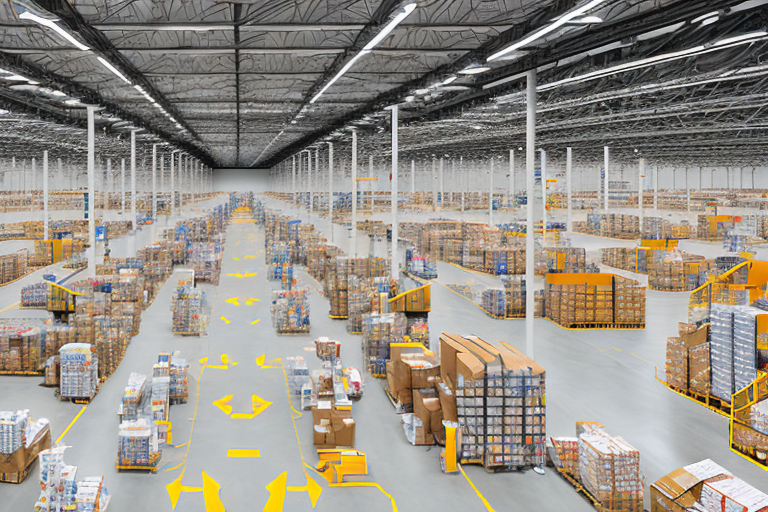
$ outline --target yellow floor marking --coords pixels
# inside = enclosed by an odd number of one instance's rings
[[[204,471],[202,471],[203,483],[203,490],[206,512],[225,512],[225,508],[220,498],[219,494],[221,487],[219,484]]]
[[[629,353],[633,356],[649,364],[653,364],[652,363],[644,358],[634,353]]]
[[[329,483],[329,487],[367,487],[376,488],[390,500],[393,512],[398,512],[398,508],[395,499],[379,484],[375,482],[346,482],[342,483]],[[316,468],[304,463],[304,466],[315,472],[320,476],[324,476],[318,472]]]
[[[0,309],[0,312],[4,312],[19,305],[20,303],[21,302],[16,302],[2,309]]]
[[[187,445],[188,443],[189,442],[177,445],[171,445],[171,447],[176,448],[181,448]]]
[[[177,469],[184,465],[184,462],[181,462],[175,466],[171,467],[165,469],[165,471],[172,471]]]
[[[223,316],[222,316],[219,318],[227,324],[230,324],[231,322],[227,317]]]
[[[243,259],[255,259],[256,257],[256,255],[245,255]]]
[[[607,351],[601,348],[598,348],[598,350],[600,350],[602,352],[607,354]]]
[[[312,507],[314,509],[322,492],[322,487],[304,471],[307,482],[304,486],[287,486],[287,472],[281,473],[276,479],[269,483],[266,487],[270,495],[263,509],[263,512],[282,512],[284,505],[286,492],[308,492]]]
[[[61,442],[61,441],[70,429],[73,426],[83,413],[86,409],[88,407],[84,405],[78,413],[66,428],[56,440],[54,444],[57,444]]]
[[[236,261],[240,261],[241,259],[238,257],[236,256],[232,258]]]
[[[244,278],[257,276],[259,274],[256,272],[248,272],[244,273],[227,273],[226,275],[230,277]]]
[[[252,305],[254,301],[255,302],[260,302],[260,299],[256,298],[249,298],[247,299],[246,300],[246,305]]]
[[[255,325],[259,323],[261,319],[257,319],[253,321],[252,320],[251,325]]]
[[[621,351],[623,350],[616,347],[611,347],[615,350],[619,352],[623,352]]]
[[[464,470],[461,464],[457,464],[462,474],[485,506],[488,512],[496,512],[490,504],[467,475]]]
[[[257,449],[228,449],[227,453],[227,457],[234,458],[260,458],[260,451]]]
[[[236,240],[236,245],[240,245],[241,241],[239,239],[237,242]]]
[[[210,358],[206,357],[199,359],[199,363],[204,366],[213,369],[220,369],[224,370],[228,369],[230,365],[234,366],[240,364],[237,362],[230,361],[228,355],[224,352],[220,357],[221,364],[217,365],[209,365],[208,362]]]
[[[233,419],[253,419],[269,407],[273,403],[263,399],[257,395],[252,395],[252,413],[232,413],[232,407],[229,403],[233,398],[233,394],[229,394],[211,403]]]
[[[240,306],[239,299],[239,297],[232,297],[230,298],[225,300],[225,303],[231,304],[236,306]]]
[[[256,363],[260,368],[265,369],[271,369],[280,368],[280,366],[276,366],[268,365],[265,364],[266,357],[265,354],[261,354],[263,355],[257,357],[256,359]],[[275,362],[279,362],[281,361],[278,357],[275,361]]]

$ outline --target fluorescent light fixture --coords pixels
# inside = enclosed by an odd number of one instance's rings
[[[415,96],[409,95],[411,96],[407,96],[404,98],[405,102],[409,103],[414,101],[415,100]]]
[[[309,102],[311,104],[315,103],[326,90],[327,90],[339,79],[361,58],[368,53],[379,44],[410,14],[415,10],[418,5],[414,2],[406,5],[397,11],[396,16],[359,52],[346,64],[342,68]]]
[[[4,80],[13,81],[25,81],[29,82],[30,80],[22,75],[14,74],[10,76],[8,76],[0,77]]]
[[[149,101],[153,104],[156,104],[156,101],[149,95],[144,90],[141,86],[135,84],[134,88],[138,91]]]
[[[719,11],[714,11],[707,13],[691,20],[690,24],[695,24],[705,20],[712,17],[719,17],[720,14]]]
[[[54,90],[51,94],[53,96],[59,97],[62,96],[66,96],[66,93],[63,92],[58,90]]]
[[[603,23],[603,19],[597,16],[583,16],[585,17],[570,20],[567,24],[576,25],[583,25],[592,24]]]
[[[423,89],[417,89],[413,92],[417,95],[423,95],[429,93],[430,90],[425,88],[421,88]]]
[[[701,26],[707,26],[715,23],[719,20],[719,16],[713,16],[715,17],[708,18],[704,20],[701,22]]]
[[[545,36],[555,31],[559,28],[567,24],[573,20],[582,16],[589,11],[603,4],[606,0],[591,0],[591,1],[574,10],[567,13],[552,23],[534,32],[528,36],[500,51],[495,53],[486,59],[488,63],[509,53],[524,47]]]
[[[467,75],[473,75],[483,73],[492,69],[488,66],[484,66],[473,64],[457,72],[460,74]]]
[[[91,49],[81,43],[65,30],[56,24],[56,22],[36,15],[29,11],[25,11],[19,15],[19,18],[32,21],[52,29],[79,49],[85,51],[91,50]]]
[[[369,51],[376,47],[406,18],[414,11],[417,6],[418,5],[414,2],[404,6],[398,10],[396,15],[369,43],[365,45],[364,49]]]
[[[454,75],[444,80],[441,84],[443,85],[447,85],[455,81],[458,77]]]
[[[99,56],[97,58],[101,64],[109,70],[119,78],[126,83],[130,84],[132,82],[128,79],[118,70],[110,63],[105,59]]]
[[[440,88],[443,91],[464,91],[469,90],[472,88],[468,86],[458,85],[450,85],[448,86],[444,86]]]
[[[661,36],[675,31],[684,26],[686,22],[680,22],[675,24],[666,26],[640,35],[635,38],[639,41],[643,41],[653,39]]]

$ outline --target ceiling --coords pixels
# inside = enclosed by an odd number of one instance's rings
[[[538,144],[556,153],[569,145],[582,157],[598,159],[607,144],[621,157],[633,158],[638,152],[651,159],[762,162],[768,127],[763,56],[768,45],[768,0],[415,0],[371,0],[272,0],[268,2],[180,0],[3,0],[0,9],[0,137],[5,142],[0,157],[29,151],[17,143],[27,141],[54,151],[83,154],[86,104],[96,106],[97,151],[106,155],[125,154],[125,133],[138,129],[140,143],[164,143],[189,153],[211,167],[270,167],[320,140],[349,141],[345,127],[358,126],[362,149],[381,156],[388,153],[388,105],[401,104],[400,150],[413,156],[447,152],[479,155],[524,146],[526,105],[523,72],[538,68]],[[468,76],[456,72],[486,63],[491,70]],[[375,37],[396,20],[400,23],[380,42]],[[493,56],[512,45],[520,47],[500,58]],[[746,38],[726,45],[718,42],[747,34]],[[565,22],[578,9],[580,16]]]

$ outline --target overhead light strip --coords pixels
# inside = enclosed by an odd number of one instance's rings
[[[565,14],[552,23],[534,32],[528,36],[487,58],[487,62],[493,61],[503,56],[526,46],[555,31],[561,27],[568,24],[572,20],[603,4],[607,0],[592,0],[586,4]]]
[[[51,28],[79,49],[83,51],[88,51],[91,49],[81,43],[65,30],[56,24],[55,21],[38,16],[28,11],[24,11],[18,18],[33,21],[41,25]]]
[[[416,9],[417,5],[415,2],[404,6],[400,12],[359,52],[348,62],[342,68],[309,102],[311,104],[315,103],[322,95],[326,91],[336,82],[361,58],[370,52],[378,45],[404,20]]]
[[[131,84],[131,81],[127,78],[118,70],[110,63],[105,59],[99,56],[97,58],[101,64],[109,70],[119,78],[126,83]]]

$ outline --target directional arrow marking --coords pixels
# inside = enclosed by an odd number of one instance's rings
[[[237,306],[239,306],[240,305],[238,297],[232,297],[224,301],[227,303]]]
[[[265,365],[266,355],[264,354],[262,355],[257,357],[256,359],[256,363],[260,368],[265,369],[271,369],[280,368],[279,366]],[[279,357],[274,361],[280,362],[280,361]]]
[[[287,486],[287,472],[282,472],[276,479],[269,483],[266,487],[270,495],[263,509],[263,512],[282,512],[285,502],[285,498],[286,492],[307,492],[309,496],[312,507],[314,509],[322,492],[322,487],[305,472],[306,482],[305,486]]]
[[[180,498],[181,493],[194,493],[203,492],[206,512],[225,512],[225,508],[219,497],[220,485],[203,470],[202,475],[203,483],[202,487],[192,486],[186,486],[181,483],[181,476],[165,486],[173,509],[175,509]]]
[[[273,403],[263,399],[257,395],[252,395],[252,413],[232,413],[232,407],[229,403],[233,398],[232,394],[223,397],[211,403],[220,409],[220,410],[233,419],[253,419],[269,407]]]

